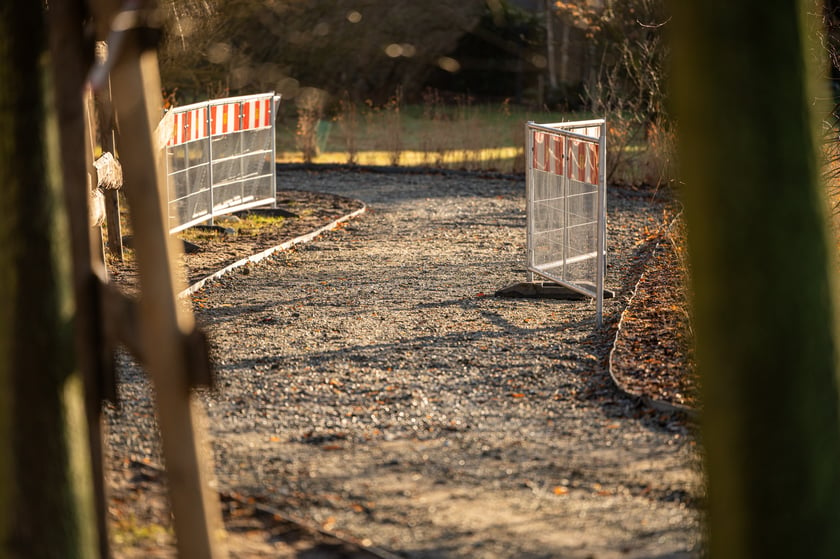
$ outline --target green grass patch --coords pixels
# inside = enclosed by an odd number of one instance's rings
[[[115,543],[123,547],[128,547],[159,546],[164,543],[174,541],[174,533],[171,527],[162,525],[155,523],[141,522],[132,515],[130,516],[121,518],[117,521],[111,523],[112,537]]]
[[[244,232],[258,232],[265,229],[274,228],[274,229],[283,227],[286,218],[281,216],[274,216],[257,213],[252,213],[240,218],[238,220],[227,220],[221,217],[217,219],[225,224],[225,226],[233,228],[237,233]]]
[[[384,106],[356,105],[341,101],[331,116],[311,106],[294,114],[288,113],[278,121],[277,161],[283,163],[309,162],[314,163],[415,166],[520,173],[525,172],[525,126],[527,122],[550,123],[586,120],[601,116],[582,112],[560,112],[533,110],[504,103],[494,104],[476,104],[464,96],[444,104],[436,93],[431,93],[423,104],[401,105],[396,97]],[[608,118],[607,155],[607,180],[613,183],[658,185],[672,182],[675,171],[675,137],[674,132],[658,128],[643,115],[616,112]]]
[[[394,165],[493,170],[508,172],[523,170],[526,121],[543,123],[578,120],[592,117],[587,114],[531,110],[506,103],[493,104],[473,104],[467,97],[448,104],[432,99],[423,104],[401,106],[392,102],[382,107],[341,103],[335,114],[315,117],[312,111],[301,112],[297,117],[290,115],[278,122],[277,155],[279,162],[299,162],[308,160],[317,163],[353,163],[369,165]],[[303,148],[309,146],[310,152],[306,155]],[[311,120],[302,124],[301,119]]]
[[[250,213],[240,217],[230,215],[220,216],[215,219],[215,224],[221,227],[232,230],[234,235],[240,236],[255,236],[272,231],[277,231],[283,227],[286,218],[279,216],[274,216],[257,213]],[[192,243],[213,242],[219,241],[229,234],[216,229],[207,229],[199,227],[191,227],[177,233],[178,238]]]

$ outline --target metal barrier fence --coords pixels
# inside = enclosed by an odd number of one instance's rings
[[[270,93],[215,100],[174,108],[167,112],[161,124],[165,153],[168,199],[169,229],[173,233],[203,222],[212,222],[214,217],[257,206],[275,204],[276,197],[275,146],[275,116],[280,97]]]
[[[603,311],[604,279],[606,264],[606,186],[605,181],[606,159],[606,125],[603,119],[586,121],[546,124],[527,123],[527,163],[526,184],[527,214],[527,259],[528,281],[532,281],[535,274],[596,300],[597,323],[601,324]]]

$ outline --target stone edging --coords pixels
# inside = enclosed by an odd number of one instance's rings
[[[646,405],[658,411],[668,413],[680,413],[696,419],[699,415],[699,410],[693,407],[673,403],[650,397],[632,390],[619,380],[615,373],[613,361],[618,339],[622,331],[625,317],[633,302],[639,287],[647,272],[647,261],[645,267],[633,288],[629,299],[619,319],[609,353],[607,369],[610,377],[617,389],[630,397],[639,399]],[[661,244],[661,239],[653,247],[648,258],[649,262]],[[681,210],[668,225],[666,229],[670,230],[682,214]]]
[[[235,269],[251,263],[256,263],[270,256],[276,252],[288,249],[296,245],[308,242],[328,231],[336,229],[339,225],[359,216],[367,211],[367,205],[358,200],[354,200],[362,205],[362,207],[331,222],[309,233],[287,241],[235,262],[194,283],[178,294],[178,298],[184,298],[192,295],[201,290],[208,282],[219,278],[229,272]]]

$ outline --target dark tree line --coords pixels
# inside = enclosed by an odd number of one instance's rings
[[[428,76],[447,64],[440,59],[451,52],[460,38],[476,26],[485,7],[484,0],[414,2],[409,0],[337,0],[330,2],[293,2],[286,0],[255,2],[251,0],[215,1],[173,0],[167,3],[167,38],[162,51],[162,80],[168,88],[178,88],[185,100],[221,93],[239,94],[273,89],[291,99],[301,87],[316,87],[336,96],[347,94],[356,101],[371,100],[378,104],[388,99],[399,87],[406,92],[420,91]]]

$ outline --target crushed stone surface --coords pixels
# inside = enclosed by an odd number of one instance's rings
[[[663,204],[650,194],[614,188],[608,192],[608,286],[617,296],[604,302],[604,327],[596,328],[594,302],[499,298],[494,291],[525,279],[525,201],[523,180],[452,175],[293,171],[278,176],[283,187],[329,193],[363,200],[369,212],[312,242],[225,275],[196,294],[193,301],[198,320],[209,333],[218,375],[216,391],[201,393],[218,485],[272,506],[322,528],[409,558],[458,557],[685,558],[702,556],[701,515],[703,488],[699,452],[692,427],[679,417],[660,414],[614,388],[605,369],[617,322],[645,260],[645,231],[660,226]],[[137,366],[124,358],[120,380],[121,407],[107,413],[112,468],[118,470],[127,459],[161,462],[150,384]]]

